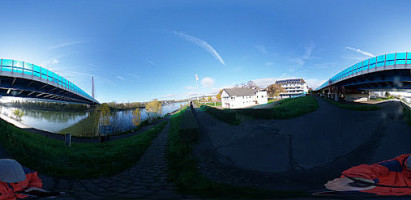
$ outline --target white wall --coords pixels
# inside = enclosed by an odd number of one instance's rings
[[[268,101],[267,92],[265,91],[261,91],[257,92],[257,94],[253,96],[234,96],[232,97],[228,95],[224,90],[221,96],[222,100],[222,108],[241,108],[253,106],[261,104],[266,104]]]
[[[268,103],[268,98],[267,91],[258,91],[256,95],[256,99],[258,104],[261,105],[259,104],[264,104]]]

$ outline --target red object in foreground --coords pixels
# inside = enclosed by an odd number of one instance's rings
[[[369,179],[374,180],[378,185],[394,186],[392,187],[378,187],[368,190],[364,190],[360,192],[373,193],[379,195],[390,195],[398,196],[407,195],[411,195],[411,188],[394,188],[397,187],[411,187],[411,170],[407,168],[406,163],[408,158],[411,154],[403,154],[393,159],[385,161],[370,165],[365,164],[353,167],[343,172],[341,178],[346,177],[357,177]]]
[[[20,199],[28,197],[27,195],[17,193],[20,191],[23,191],[31,187],[43,188],[42,187],[42,182],[40,178],[38,176],[37,172],[31,170],[27,168],[24,168],[24,169],[26,176],[26,180],[20,182],[14,183],[9,183],[1,182],[0,180],[0,200],[11,200]]]

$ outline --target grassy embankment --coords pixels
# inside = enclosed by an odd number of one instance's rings
[[[241,116],[244,116],[249,118],[264,119],[288,119],[304,115],[304,114],[312,112],[318,109],[319,107],[317,100],[311,96],[306,96],[302,97],[285,99],[278,101],[279,105],[272,108],[266,109],[231,109],[221,110],[205,106],[200,107],[214,117],[220,120],[228,123],[234,125],[238,125],[241,121],[240,119],[245,118]]]
[[[409,126],[411,126],[411,108],[408,106],[404,104],[406,103],[402,103],[403,109],[404,117]]]
[[[257,199],[268,198],[272,199],[275,198],[298,197],[308,196],[307,193],[300,191],[271,191],[247,187],[240,187],[218,183],[208,179],[198,171],[198,164],[193,155],[193,146],[196,142],[198,137],[199,131],[198,125],[191,110],[187,109],[171,117],[170,121],[169,138],[167,152],[167,157],[169,162],[168,169],[169,177],[177,186],[180,193],[197,195],[201,197],[210,198],[246,198]]]
[[[18,128],[0,119],[0,142],[14,158],[24,165],[32,169],[51,176],[78,178],[87,178],[113,175],[134,165],[144,153],[154,139],[168,122],[163,122],[140,134],[132,136],[128,138],[111,141],[104,143],[73,143],[71,148],[65,146],[64,142],[43,137]]]
[[[345,104],[338,102],[335,101],[330,99],[324,98],[324,100],[341,108],[350,110],[359,111],[370,111],[379,110],[380,108],[379,106],[373,105],[367,105],[349,104]]]
[[[206,103],[202,105],[215,106],[222,106],[222,102],[217,102],[215,103]]]

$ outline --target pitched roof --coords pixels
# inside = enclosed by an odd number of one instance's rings
[[[225,89],[223,90],[227,92],[229,96],[254,96],[258,91],[257,89],[243,88],[232,88],[228,89]]]

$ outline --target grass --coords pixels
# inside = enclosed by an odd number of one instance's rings
[[[170,180],[174,182],[181,193],[196,195],[206,198],[231,198],[235,199],[240,198],[247,198],[256,199],[269,198],[304,197],[310,196],[306,192],[298,191],[271,191],[247,187],[240,187],[218,183],[208,179],[198,171],[198,164],[193,155],[193,145],[197,141],[185,138],[186,132],[184,136],[181,131],[181,126],[184,124],[188,117],[195,116],[187,116],[186,111],[182,111],[171,117],[170,121],[169,138],[167,150],[167,157],[169,162],[168,167],[168,172]],[[199,130],[195,130],[190,134],[195,135],[199,134]],[[197,138],[197,136],[194,137],[190,136],[190,138]]]
[[[235,125],[240,123],[240,119],[248,118],[261,119],[288,119],[297,117],[314,111],[318,109],[319,107],[317,100],[311,96],[306,96],[302,97],[292,98],[283,99],[277,102],[279,105],[272,108],[266,109],[246,109],[224,110],[216,110],[214,114],[210,113],[215,117],[221,120]],[[220,114],[224,112],[233,112],[236,118],[222,114]],[[233,120],[236,119],[236,121]]]
[[[222,102],[218,102],[214,103],[206,103],[203,105],[214,106],[222,106]]]
[[[41,173],[57,177],[88,178],[113,175],[126,169],[134,165],[144,153],[150,145],[152,141],[161,131],[168,122],[165,121],[142,133],[123,139],[102,143],[73,143],[71,148],[66,147],[63,141],[53,140],[18,128],[0,119],[0,142],[14,158],[24,165]]]
[[[279,103],[281,105],[272,108],[272,118],[277,119],[288,119],[297,117],[315,111],[319,108],[319,105],[315,97],[309,96],[305,96],[303,97],[291,98],[280,100]]]
[[[371,111],[378,110],[381,108],[375,105],[367,105],[349,104],[345,104],[334,101],[330,99],[325,98],[324,100],[341,108],[350,110],[359,111]]]
[[[237,113],[235,110],[223,109],[219,109],[212,107],[204,105],[203,104],[200,108],[205,111],[212,116],[217,119],[223,121],[232,125],[236,125],[240,124],[241,121],[237,118]]]

